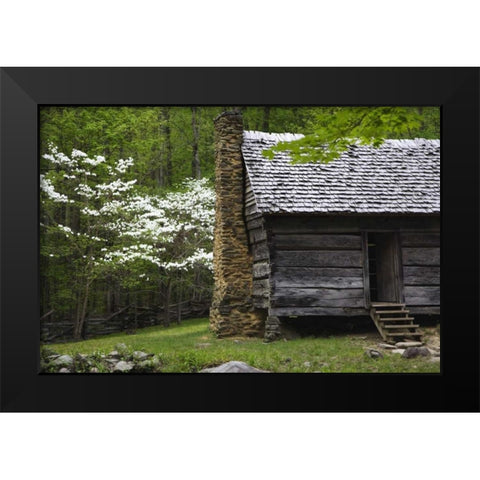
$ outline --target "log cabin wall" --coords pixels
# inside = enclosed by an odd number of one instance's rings
[[[364,290],[362,241],[360,233],[320,233],[300,234],[293,233],[289,234],[272,234],[272,295],[271,302],[272,314],[279,316],[299,315],[304,316],[331,316],[362,315],[366,313]]]
[[[267,235],[264,217],[259,212],[254,197],[250,181],[247,175],[245,186],[245,217],[248,234],[249,244],[253,259],[253,303],[256,308],[268,309],[270,305],[270,250],[267,241]]]
[[[409,309],[412,313],[419,314],[440,314],[440,233],[411,232],[407,233],[403,231],[400,235],[403,271],[404,299]]]
[[[409,308],[416,313],[439,313],[439,240],[439,216],[379,216],[375,217],[355,216],[266,216],[264,223],[266,238],[265,243],[269,248],[269,261],[270,287],[269,314],[279,316],[355,316],[368,315],[369,304],[368,275],[366,257],[368,253],[361,236],[368,232],[398,232],[401,244],[403,282],[402,293]]]

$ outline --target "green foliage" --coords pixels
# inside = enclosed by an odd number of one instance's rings
[[[380,146],[386,138],[413,138],[420,136],[427,138],[439,138],[439,108],[385,107],[320,107],[309,109],[309,119],[306,126],[304,138],[291,142],[281,142],[275,147],[263,153],[269,159],[274,158],[275,152],[289,150],[294,163],[312,162],[319,162],[326,163],[337,158],[353,143],[357,142],[362,145]]]

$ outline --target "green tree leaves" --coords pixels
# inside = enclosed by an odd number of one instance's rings
[[[438,109],[427,108],[421,109],[410,107],[318,107],[309,109],[304,138],[291,142],[283,142],[263,153],[267,158],[272,159],[276,152],[288,150],[292,157],[293,163],[312,162],[321,162],[326,163],[337,158],[353,143],[359,143],[365,145],[380,146],[385,138],[413,138],[421,136],[428,138],[439,138],[439,119],[436,123],[439,113]]]

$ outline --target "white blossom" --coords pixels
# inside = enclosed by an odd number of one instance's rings
[[[60,203],[67,203],[70,201],[66,195],[58,193],[55,189],[50,179],[46,178],[44,175],[40,175],[40,189],[45,192],[48,197],[55,202]]]

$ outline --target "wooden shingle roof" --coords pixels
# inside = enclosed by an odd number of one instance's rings
[[[264,213],[385,214],[438,214],[440,210],[440,141],[420,139],[408,140],[387,140],[378,148],[359,145],[353,145],[337,159],[327,164],[313,163],[292,165],[287,151],[278,153],[272,161],[262,156],[262,151],[282,141],[291,141],[302,136],[294,134],[272,134],[246,130],[243,141],[242,153],[259,212]]]

